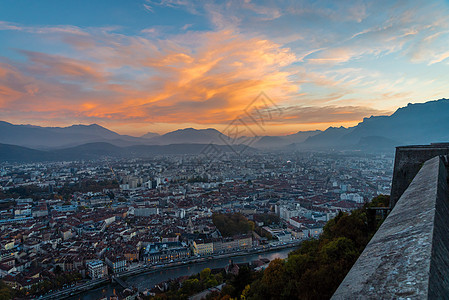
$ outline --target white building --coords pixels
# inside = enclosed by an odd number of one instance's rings
[[[341,200],[345,200],[352,201],[358,203],[363,203],[364,201],[363,197],[361,196],[357,193],[344,193],[340,195]]]
[[[105,260],[107,265],[110,267],[113,273],[118,273],[126,270],[126,258],[123,256],[106,256]]]
[[[307,224],[305,227],[307,231],[309,237],[313,237],[315,238],[319,236],[323,231],[323,227],[316,225],[308,226]]]
[[[99,260],[96,260],[86,263],[88,274],[92,279],[97,279],[102,278],[108,275],[107,267],[104,263],[104,262]]]
[[[286,221],[290,220],[293,217],[305,217],[309,218],[312,216],[312,212],[302,207],[298,204],[294,205],[280,205],[279,208],[279,214],[280,218]]]
[[[148,189],[152,189],[152,181],[150,180],[144,183],[144,187]]]
[[[292,240],[292,236],[291,233],[281,228],[273,228],[268,226],[264,226],[263,229],[270,233],[273,237],[277,238],[280,242],[287,242]]]

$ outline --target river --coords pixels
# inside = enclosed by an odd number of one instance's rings
[[[147,288],[151,288],[158,283],[171,279],[196,274],[205,268],[209,268],[213,269],[225,267],[229,263],[231,259],[236,263],[247,263],[262,258],[268,258],[270,261],[276,258],[286,258],[291,251],[296,248],[288,248],[280,250],[256,254],[252,254],[245,256],[240,256],[229,258],[216,259],[194,264],[183,265],[171,268],[153,271],[142,274],[131,276],[125,281],[131,285],[136,286],[139,290],[143,290]],[[99,288],[87,291],[69,298],[71,300],[95,300],[116,294],[116,290],[120,292],[121,288],[118,284],[110,283]]]

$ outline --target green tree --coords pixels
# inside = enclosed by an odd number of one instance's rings
[[[207,268],[203,269],[200,273],[200,280],[203,281],[208,280],[211,274],[211,270],[210,268]]]
[[[199,280],[195,278],[196,279],[189,279],[183,282],[181,289],[181,293],[183,294],[190,295],[194,294],[199,291],[201,290],[201,284]]]
[[[264,272],[261,282],[264,288],[263,290],[265,299],[280,299],[281,293],[284,289],[286,282],[288,278],[287,277],[285,265],[284,261],[280,259],[276,259],[271,261],[269,265]]]
[[[241,300],[246,300],[248,296],[250,293],[250,285],[248,285],[250,284],[246,285],[240,297]]]
[[[251,232],[253,229],[250,222],[245,216],[239,213],[235,213],[231,214],[215,214],[211,217],[214,224],[223,236],[228,237],[239,234],[245,234]]]
[[[0,300],[8,300],[13,298],[13,292],[4,282],[0,280]]]
[[[205,288],[208,288],[213,287],[218,285],[218,281],[215,278],[211,277],[213,278],[209,278],[204,284]]]

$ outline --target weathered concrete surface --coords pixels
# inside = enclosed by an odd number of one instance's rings
[[[447,177],[447,171],[443,161],[439,156],[425,162],[408,188],[403,194],[390,214],[374,236],[335,293],[331,299],[425,299],[446,298],[449,294],[449,211]]]
[[[449,143],[434,143],[436,144],[424,145],[406,146],[396,147],[396,151],[391,192],[390,201],[390,206],[393,208],[401,196],[410,184],[422,166],[424,162],[436,156],[445,155],[449,155]]]
[[[446,177],[443,182],[442,175],[447,176],[447,156],[446,159],[446,167],[444,171],[440,169],[440,178],[438,182],[439,186],[437,192],[433,235],[431,261],[430,269],[429,288],[428,295],[430,299],[434,299],[449,298],[449,215],[448,184]]]

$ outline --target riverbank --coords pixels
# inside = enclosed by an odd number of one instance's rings
[[[54,293],[42,296],[41,295],[38,299],[46,300],[55,299],[62,299],[75,295],[100,287],[110,282],[110,278],[106,278],[102,279],[92,280],[91,281],[62,290],[54,292]]]
[[[248,251],[242,251],[207,257],[195,258],[185,261],[175,262],[170,264],[166,264],[154,267],[141,268],[124,272],[119,275],[122,278],[127,277],[125,281],[129,284],[135,286],[140,290],[145,289],[170,278],[172,279],[187,275],[192,275],[198,273],[203,269],[207,267],[212,268],[216,268],[223,267],[229,263],[229,259],[233,259],[237,263],[248,262],[265,257],[271,260],[277,258],[286,258],[289,252],[299,245],[300,241],[284,245],[281,245]],[[110,296],[117,293],[116,289],[119,285],[107,281],[99,287],[93,287],[89,290],[74,291],[62,297],[48,298],[44,299],[60,299],[67,298],[73,300],[96,300],[100,298]]]
[[[148,273],[159,270],[177,267],[181,265],[200,263],[210,260],[228,258],[243,256],[274,251],[296,247],[302,242],[298,240],[298,242],[281,244],[281,245],[245,250],[238,251],[229,253],[225,253],[217,255],[204,256],[200,257],[194,257],[192,258],[161,265],[150,266],[137,268],[123,272],[117,275],[119,278],[138,275]]]

